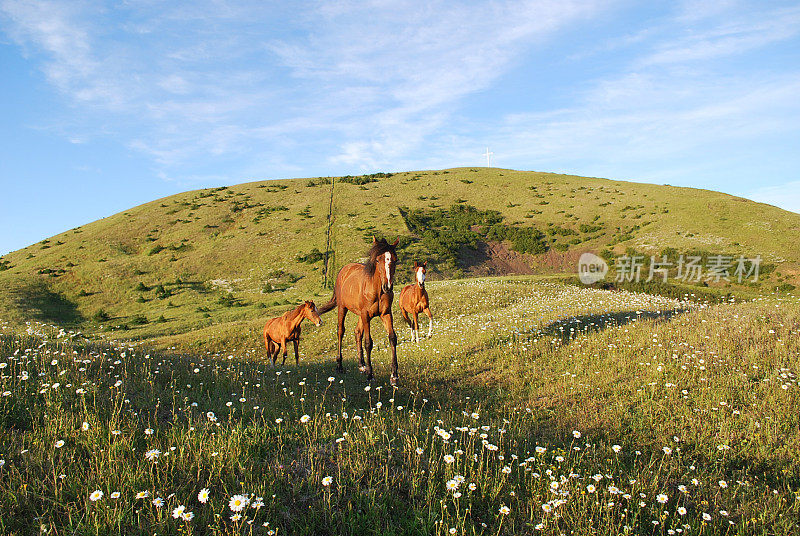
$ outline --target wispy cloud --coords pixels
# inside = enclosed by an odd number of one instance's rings
[[[426,138],[444,128],[462,97],[488,88],[535,43],[540,43],[563,26],[591,16],[607,3],[600,0],[559,2],[554,1],[456,2],[312,2],[282,10],[260,2],[229,5],[212,1],[189,8],[146,3],[99,7],[93,3],[4,1],[0,5],[8,33],[32,54],[41,57],[46,78],[76,105],[88,107],[88,113],[111,114],[119,136],[131,147],[150,155],[161,166],[177,166],[206,155],[261,154],[295,136],[320,145],[318,153],[333,165],[368,168],[392,165],[424,144]],[[92,127],[72,118],[74,136],[87,137]]]
[[[491,144],[498,165],[568,171],[677,183],[717,176],[740,165],[744,146],[754,160],[768,157],[766,138],[796,135],[800,124],[800,67],[782,64],[774,71],[758,55],[797,40],[800,30],[800,8],[790,3],[776,7],[729,2],[679,4],[672,12],[650,11],[613,0],[457,2],[324,1],[295,3],[203,1],[191,4],[0,0],[0,24],[71,106],[51,122],[66,138],[88,142],[97,131],[148,157],[163,177],[215,177],[224,169],[247,174],[438,167],[477,163],[486,144]],[[491,114],[476,115],[464,103],[499,90],[506,84],[539,89],[513,93],[513,104],[495,103]],[[611,25],[615,13],[643,9],[645,14],[633,24]],[[582,27],[594,35],[580,40]]]

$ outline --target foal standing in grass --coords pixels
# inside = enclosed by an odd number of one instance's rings
[[[282,350],[283,358],[282,367],[286,360],[288,352],[287,342],[293,341],[296,364],[299,364],[299,344],[301,332],[301,323],[305,318],[319,327],[322,323],[316,306],[313,301],[305,301],[304,303],[278,317],[268,320],[264,328],[263,333],[266,349],[274,367],[278,354]]]
[[[433,323],[432,316],[429,306],[429,297],[424,285],[425,279],[427,260],[421,264],[414,263],[413,270],[415,275],[416,283],[412,285],[405,286],[400,293],[399,302],[401,312],[404,318],[412,330],[412,339],[419,343],[419,327],[418,314],[423,311],[429,318],[429,324],[428,337],[431,336]],[[410,314],[413,319],[413,323],[409,316]]]

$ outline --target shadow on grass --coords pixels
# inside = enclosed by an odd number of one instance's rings
[[[76,326],[85,320],[77,309],[77,304],[51,289],[43,281],[34,281],[25,284],[11,291],[14,303],[26,318],[46,322],[54,323],[64,326]]]
[[[669,321],[676,316],[684,313],[690,310],[685,308],[677,308],[668,310],[654,311],[623,311],[599,314],[577,316],[560,319],[547,325],[542,329],[531,334],[540,337],[558,338],[563,345],[569,343],[579,335],[587,335],[596,333],[610,328],[623,326],[630,323],[643,320]]]

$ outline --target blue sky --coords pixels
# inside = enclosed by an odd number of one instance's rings
[[[151,0],[111,2],[0,0],[0,254],[148,201],[185,190],[266,179],[485,165],[484,148],[491,147],[494,166],[714,189],[800,211],[800,2],[494,1],[468,2],[324,1],[320,2],[200,1],[185,3]]]

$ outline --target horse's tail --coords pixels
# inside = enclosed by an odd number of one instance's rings
[[[335,291],[330,301],[323,305],[317,308],[317,312],[321,315],[328,312],[337,306],[336,294]]]

